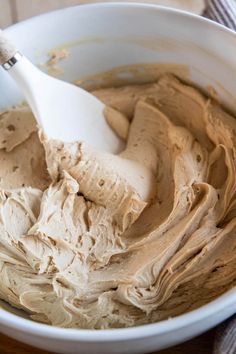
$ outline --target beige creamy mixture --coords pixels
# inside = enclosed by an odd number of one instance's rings
[[[118,156],[98,152],[82,142],[69,143],[47,140],[41,132],[38,136],[35,120],[27,107],[16,108],[2,114],[0,126],[0,298],[29,313],[33,319],[58,326],[88,328],[126,327],[165,319],[188,311],[208,302],[236,284],[236,120],[222,109],[219,104],[204,96],[195,88],[183,84],[173,76],[165,75],[154,84],[136,85],[117,88],[100,89],[94,92],[104,103],[121,113],[114,116],[114,110],[107,109],[106,114],[108,121],[127,142],[126,149]]]

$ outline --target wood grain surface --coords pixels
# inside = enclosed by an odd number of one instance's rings
[[[180,345],[164,350],[158,352],[158,354],[212,354],[214,337],[214,329],[202,335]],[[30,347],[30,346],[20,343],[10,338],[0,334],[0,354],[51,354],[50,352],[44,351]]]

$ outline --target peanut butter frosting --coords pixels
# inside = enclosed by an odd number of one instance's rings
[[[175,316],[199,307],[236,285],[236,120],[220,104],[205,96],[197,89],[171,75],[164,75],[156,83],[95,90],[94,94],[107,105],[106,118],[110,125],[126,142],[126,149],[118,155],[99,152],[84,142],[67,143],[49,139],[38,130],[33,116],[28,107],[13,108],[0,116],[0,298],[17,308],[24,310],[35,320],[57,326],[94,329],[127,327],[157,321]]]

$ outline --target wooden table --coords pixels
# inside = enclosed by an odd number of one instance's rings
[[[177,346],[164,350],[158,352],[158,354],[212,354],[214,335],[214,329],[194,339]],[[0,354],[51,354],[51,353],[30,347],[30,346],[20,343],[5,336],[0,333]]]

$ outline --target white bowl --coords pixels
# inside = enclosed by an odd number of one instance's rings
[[[45,62],[46,54],[52,47],[70,45],[71,56],[64,63],[65,79],[72,80],[123,65],[142,63],[179,63],[189,65],[191,79],[204,89],[209,85],[214,86],[218,94],[226,104],[236,111],[236,62],[235,58],[236,34],[222,26],[197,16],[151,5],[124,3],[114,3],[79,6],[58,11],[34,18],[11,27],[7,30],[8,34],[16,43],[20,49],[36,63]],[[62,329],[34,322],[22,316],[20,312],[5,304],[5,309],[0,309],[0,331],[19,340],[37,347],[59,353],[130,353],[142,353],[161,349],[187,340],[211,328],[236,312],[236,289],[232,289],[214,301],[196,310],[169,320],[133,328],[95,331],[75,329]],[[19,102],[22,98],[18,91],[5,72],[0,71],[0,109]]]

